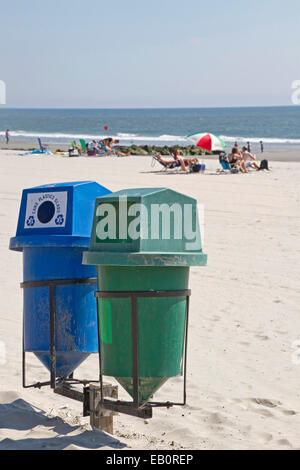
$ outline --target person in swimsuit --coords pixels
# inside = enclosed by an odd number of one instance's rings
[[[167,160],[163,158],[161,154],[159,154],[155,157],[166,166],[167,166],[171,169],[178,167],[181,167],[182,170],[186,172],[188,171],[186,166],[182,158],[175,158],[173,154],[173,156],[174,160]]]
[[[199,159],[197,158],[190,158],[192,159],[182,158],[182,157],[179,149],[177,149],[172,152],[172,155],[174,160],[172,161],[163,159],[160,153],[157,157],[162,163],[166,165],[170,168],[181,167],[181,168],[184,172],[188,172],[190,167],[193,163],[199,163]]]
[[[175,161],[179,160],[181,159],[186,167],[188,167],[195,163],[199,163],[200,162],[198,158],[197,157],[191,158],[183,158],[182,159],[181,154],[179,149],[177,149],[171,153]]]
[[[10,136],[10,131],[11,130],[7,129],[5,134],[6,140],[6,144],[10,143],[9,142]]]
[[[246,146],[245,145],[242,149],[242,158],[246,165],[246,163],[248,158],[249,158],[253,161],[250,162],[251,167],[256,169],[257,171],[260,168],[255,161],[256,160],[256,156],[249,152]]]
[[[245,161],[243,160],[242,155],[238,147],[233,147],[232,150],[231,154],[228,155],[228,158],[230,166],[236,166],[240,167],[242,172],[244,173],[248,173],[248,170],[247,170]]]
[[[119,140],[117,140],[112,138],[108,138],[101,141],[100,140],[99,144],[104,151],[108,153],[107,154],[111,155],[124,156],[130,156],[130,152],[126,154],[122,152],[118,151],[117,152],[112,148],[112,144],[119,144]]]

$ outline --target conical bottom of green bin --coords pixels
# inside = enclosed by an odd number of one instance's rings
[[[140,402],[148,401],[151,396],[169,379],[167,378],[155,378],[149,377],[151,378],[139,378],[139,398]],[[120,384],[129,394],[134,399],[133,384],[133,378],[115,377]]]

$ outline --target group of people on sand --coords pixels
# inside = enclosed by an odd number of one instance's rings
[[[130,156],[130,152],[128,153],[124,153],[120,151],[116,151],[116,150],[112,148],[112,145],[117,145],[119,144],[119,140],[111,138],[107,138],[99,141],[95,140],[93,140],[88,145],[87,143],[88,151],[88,152],[91,151],[97,155],[101,155],[105,154],[109,156],[109,155],[126,156]]]
[[[249,173],[248,168],[252,168],[256,170],[260,170],[260,166],[256,163],[256,155],[252,154],[245,145],[242,148],[242,152],[236,144],[232,149],[231,153],[228,156],[228,160],[230,165],[232,166],[239,167],[242,173]]]
[[[256,155],[252,154],[246,146],[243,146],[241,151],[239,148],[237,144],[236,144],[228,155],[228,161],[230,166],[237,168],[243,173],[249,173],[249,168],[252,168],[256,170],[260,170],[261,168],[256,161]],[[172,152],[172,160],[168,159],[164,159],[160,153],[155,157],[164,165],[171,169],[173,168],[180,167],[185,173],[191,170],[194,164],[200,164],[200,160],[196,157],[190,158],[185,158],[181,156],[180,151],[177,149]]]

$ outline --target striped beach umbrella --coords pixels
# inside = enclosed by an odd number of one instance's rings
[[[210,133],[195,133],[187,136],[186,138],[196,146],[203,149],[210,151],[223,151],[226,146],[226,144],[223,140],[216,136]]]

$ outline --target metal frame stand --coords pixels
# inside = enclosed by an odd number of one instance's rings
[[[99,341],[99,363],[100,375],[99,379],[100,385],[100,407],[104,409],[127,414],[142,418],[147,419],[152,417],[152,409],[156,407],[165,407],[169,408],[173,406],[184,406],[186,403],[186,387],[187,353],[189,314],[189,302],[191,294],[191,290],[180,290],[176,291],[157,291],[115,292],[95,292],[97,307],[97,314]],[[138,344],[138,298],[166,298],[168,297],[186,297],[186,303],[185,333],[184,348],[184,367],[183,402],[178,403],[170,402],[162,402],[146,401],[142,402],[139,397]],[[133,381],[133,402],[107,400],[104,398],[103,377],[102,355],[101,350],[100,313],[98,298],[104,299],[121,298],[131,298],[132,332],[132,359]]]
[[[58,382],[60,384],[81,384],[86,385],[89,383],[95,381],[74,379],[73,373],[68,377],[56,377],[56,317],[55,302],[56,286],[61,286],[81,284],[97,284],[97,278],[79,278],[77,279],[51,280],[43,281],[24,282],[20,285],[23,289],[27,288],[48,287],[49,289],[49,309],[50,331],[50,377],[50,381],[42,382],[38,382],[30,385],[26,385],[26,362],[25,339],[24,317],[23,320],[23,339],[22,341],[23,345],[22,368],[22,378],[23,388],[40,388],[50,385],[54,391]]]
[[[55,393],[83,403],[83,416],[90,416],[91,425],[106,432],[113,433],[113,413],[104,412],[99,409],[97,399],[99,387],[98,380],[80,380],[74,378],[73,373],[68,377],[56,377],[56,317],[55,302],[56,286],[83,284],[97,284],[97,278],[81,278],[77,279],[52,280],[44,281],[25,282],[21,283],[21,288],[49,287],[49,309],[50,331],[50,380],[45,382],[38,382],[30,385],[26,385],[26,359],[24,318],[23,321],[23,335],[22,378],[23,388],[36,388],[40,389],[45,386],[50,386]],[[114,386],[103,382],[102,387],[102,393],[107,397],[118,398],[118,386]],[[76,389],[73,385],[83,385],[83,390]]]

